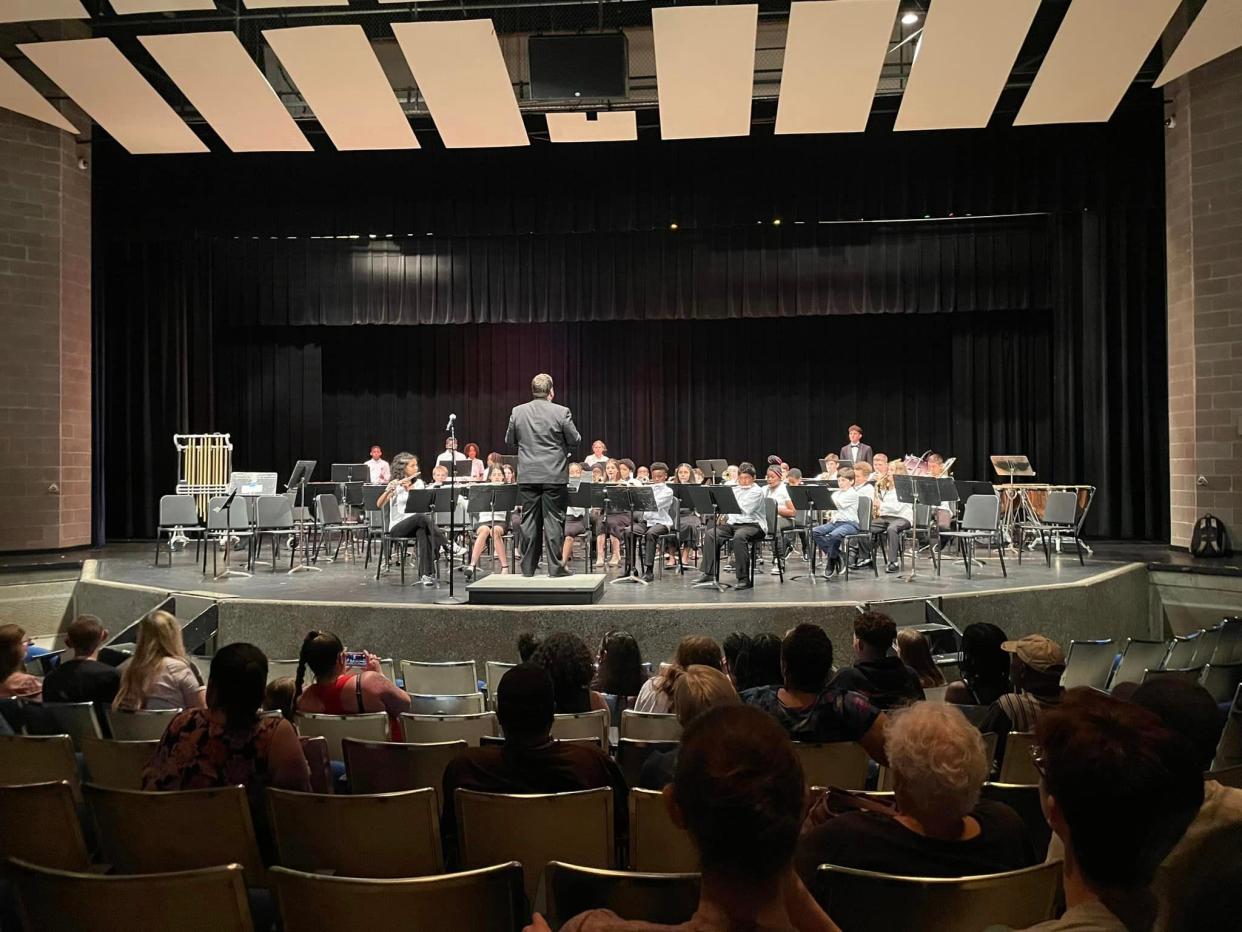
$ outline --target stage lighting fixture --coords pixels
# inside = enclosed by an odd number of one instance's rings
[[[904,13],[901,19],[901,23],[908,26],[917,23],[919,20],[920,16],[917,12],[912,11]]]

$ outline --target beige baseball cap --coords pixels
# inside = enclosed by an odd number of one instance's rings
[[[1060,644],[1042,635],[1029,635],[1020,639],[1005,641],[1001,646],[1003,650],[1017,655],[1020,660],[1029,667],[1040,672],[1050,672],[1056,668],[1063,668],[1065,664],[1065,656]]]

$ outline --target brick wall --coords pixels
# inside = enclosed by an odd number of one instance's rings
[[[0,110],[0,498],[0,551],[54,549],[91,543],[91,283],[90,178],[77,164],[90,151],[73,137],[52,127]]]
[[[1166,198],[1167,222],[1171,542],[1185,547],[1197,516],[1208,511],[1224,519],[1236,543],[1242,541],[1242,53],[1241,49],[1200,68],[1166,87],[1167,114],[1173,122],[1166,132]]]

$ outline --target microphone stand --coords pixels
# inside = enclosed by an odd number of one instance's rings
[[[456,460],[457,451],[455,442],[448,461],[449,472],[450,512],[450,523],[448,543],[449,559],[448,571],[450,587],[450,591],[447,597],[437,598],[434,604],[445,605],[463,604],[466,600],[455,595],[454,561],[455,553],[454,537],[455,533],[455,517],[457,505],[455,490]],[[455,439],[455,415],[450,417],[447,427],[450,438]],[[434,544],[434,534],[432,540]]]

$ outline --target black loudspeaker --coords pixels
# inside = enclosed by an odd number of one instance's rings
[[[528,38],[528,56],[532,99],[593,99],[625,97],[627,93],[628,49],[626,38],[621,32],[571,35],[535,35]]]

